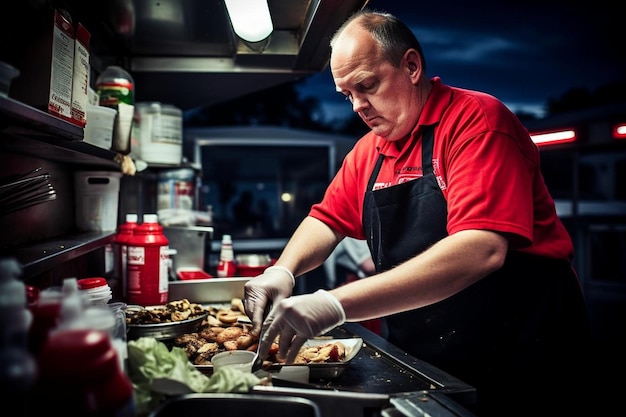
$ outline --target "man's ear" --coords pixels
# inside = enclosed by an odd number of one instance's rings
[[[410,49],[406,51],[404,58],[406,67],[409,75],[414,83],[417,83],[421,75],[421,71],[422,67],[419,54],[414,49]]]

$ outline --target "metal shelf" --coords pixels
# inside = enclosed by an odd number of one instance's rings
[[[115,234],[114,230],[109,232],[92,232],[58,238],[16,248],[11,250],[10,256],[14,256],[21,264],[23,269],[22,276],[25,279],[38,275],[61,264],[79,257],[99,248],[113,241]]]
[[[33,156],[37,158],[65,163],[77,166],[85,166],[119,172],[120,166],[114,160],[116,153],[96,146],[83,141],[83,128],[14,99],[0,96],[0,148],[3,152]],[[22,264],[22,278],[27,279],[54,269],[67,262],[99,249],[113,240],[115,232],[103,232],[74,233],[40,241],[34,241],[8,248],[0,248],[2,256],[13,256]]]
[[[116,153],[85,142],[83,140],[84,130],[80,127],[40,110],[11,98],[0,96],[0,128],[4,137],[0,142],[0,146],[6,150],[44,158],[61,162],[76,164],[82,164],[120,170],[119,164],[114,160]]]

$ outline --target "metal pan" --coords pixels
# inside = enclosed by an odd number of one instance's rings
[[[194,317],[190,319],[174,322],[151,324],[127,324],[127,340],[134,340],[143,337],[151,337],[160,340],[164,340],[173,339],[180,335],[195,332],[202,322],[207,316],[208,316],[209,312]]]

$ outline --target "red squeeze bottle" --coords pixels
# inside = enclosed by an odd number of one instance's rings
[[[39,410],[38,414],[93,417],[135,417],[135,407],[132,383],[120,367],[116,351],[107,334],[101,331],[85,329],[68,329],[52,333],[46,342],[39,357],[40,377],[35,390],[36,397],[35,407]]]
[[[138,214],[130,213],[126,215],[126,221],[118,227],[118,231],[113,242],[115,247],[114,252],[115,261],[114,266],[114,275],[115,277],[121,285],[121,299],[126,301],[127,297],[128,278],[127,261],[127,252],[128,244],[132,238],[134,229],[137,226]]]
[[[165,304],[168,300],[169,277],[168,273],[169,249],[169,242],[163,233],[163,229],[158,223],[158,218],[156,214],[144,214],[143,223],[135,227],[134,232],[128,243],[127,267],[128,271],[128,303],[144,306]]]

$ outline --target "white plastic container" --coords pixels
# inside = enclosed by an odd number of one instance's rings
[[[172,165],[179,165],[182,160],[182,143],[183,139],[182,118],[182,110],[170,105],[157,102],[145,102],[136,104],[140,149],[138,158],[148,163]]]
[[[252,371],[252,367],[255,357],[255,352],[243,350],[235,350],[233,351],[227,351],[215,354],[212,358],[211,361],[214,373],[225,367],[230,367],[245,373],[249,373]]]
[[[76,225],[81,231],[90,232],[115,231],[117,227],[120,180],[122,174],[118,172],[98,171],[77,171],[75,174],[75,193],[76,211],[75,215]]]
[[[113,131],[115,118],[117,113],[118,112],[114,109],[102,106],[96,106],[89,104],[87,106],[86,119],[87,121],[84,130],[84,141],[105,149],[110,149],[112,144]]]

